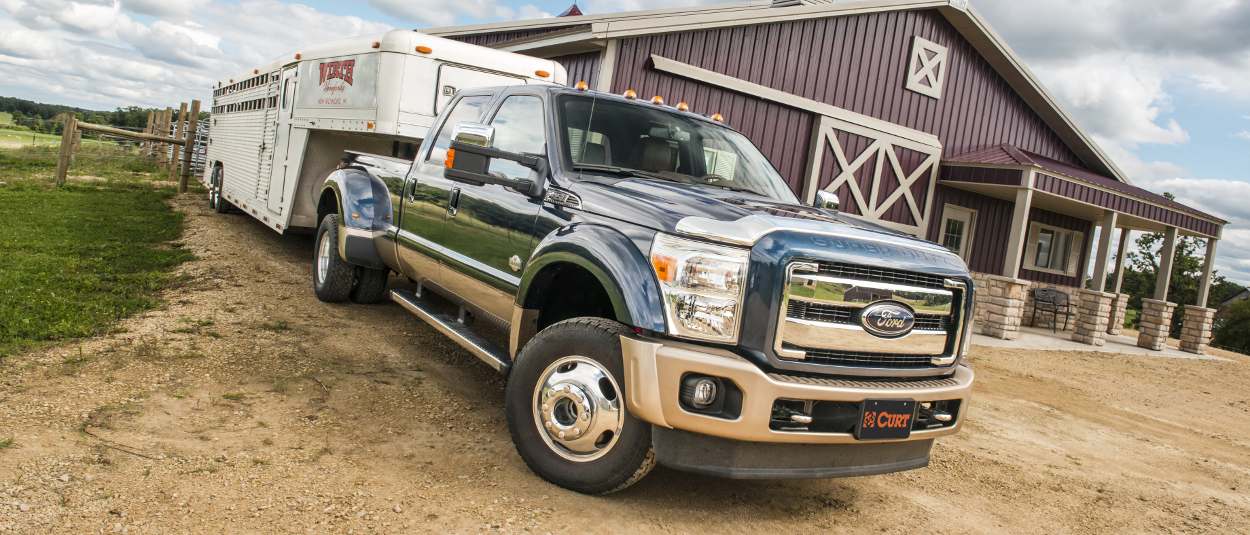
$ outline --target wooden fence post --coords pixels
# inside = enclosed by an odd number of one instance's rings
[[[153,134],[153,124],[155,116],[155,111],[150,111],[148,116],[147,125],[143,131],[146,134]],[[145,141],[140,146],[142,156],[147,156],[152,144],[150,141]]]
[[[162,137],[172,137],[170,130],[171,122],[173,111],[172,107],[167,107],[162,116],[159,134]],[[168,159],[167,152],[171,145],[162,142],[159,146],[159,153],[157,158],[158,172],[166,171]]]
[[[75,129],[73,132],[71,144],[70,165],[73,165],[77,153],[81,151],[81,130]]]
[[[185,138],[186,143],[183,148],[182,159],[182,166],[178,189],[179,193],[186,193],[189,179],[192,170],[192,163],[196,149],[196,137],[198,128],[200,108],[201,104],[199,100],[193,100],[191,104],[191,109],[188,117],[189,123],[186,130],[187,134]]]
[[[169,167],[167,181],[173,181],[177,172],[179,157],[179,146],[172,144],[168,163]],[[174,135],[174,139],[182,139],[183,136],[188,107],[187,103],[183,102],[180,107],[178,115],[176,130]],[[185,150],[185,144],[181,148]]]
[[[64,184],[71,159],[73,139],[77,121],[75,115],[68,115],[64,122],[62,133],[62,140],[58,160],[55,182],[58,186]]]

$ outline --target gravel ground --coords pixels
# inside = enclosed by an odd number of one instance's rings
[[[1202,361],[1088,352],[1042,352],[974,347],[972,361],[979,379],[964,431],[938,441],[930,468],[896,474],[839,480],[729,481],[658,468],[638,485],[614,495],[589,498],[548,485],[528,471],[510,444],[502,407],[504,383],[492,370],[396,305],[321,304],[311,292],[311,237],[278,235],[238,212],[223,216],[210,212],[199,195],[172,201],[189,216],[184,242],[200,258],[181,267],[163,308],[121,322],[115,333],[14,356],[0,367],[0,439],[14,438],[0,453],[0,533],[399,533],[403,532],[626,533],[763,532],[994,533],[1247,532],[1250,528],[1250,383],[1246,356],[1217,352],[1233,361]],[[393,277],[391,287],[409,286]]]

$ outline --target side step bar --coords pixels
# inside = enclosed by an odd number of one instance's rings
[[[508,376],[512,363],[507,351],[459,322],[456,317],[445,313],[429,302],[417,296],[414,292],[407,290],[392,290],[390,293],[391,299],[422,319],[495,369],[503,376]]]

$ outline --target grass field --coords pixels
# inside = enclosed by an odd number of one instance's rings
[[[41,133],[35,133],[28,131],[19,131],[0,129],[0,146],[19,144],[24,145],[29,145],[33,143],[41,147],[48,147],[59,148],[62,136],[58,135]],[[82,139],[82,146],[102,145],[116,145],[112,142],[102,142],[98,140],[90,139]]]
[[[0,156],[0,221],[0,316],[0,357],[43,342],[90,335],[110,329],[116,319],[156,306],[155,292],[167,282],[171,268],[192,258],[191,253],[172,241],[178,239],[183,229],[182,215],[171,210],[164,201],[176,193],[171,187],[154,188],[147,172],[154,171],[146,162],[123,155],[81,161],[75,167],[106,179],[71,183],[58,188],[49,188],[48,179],[55,168],[55,158],[33,151],[5,151]]]
[[[12,124],[12,114],[8,112],[0,112],[0,125],[5,124]]]

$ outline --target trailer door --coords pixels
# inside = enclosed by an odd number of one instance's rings
[[[492,72],[480,71],[449,64],[440,65],[438,80],[438,91],[436,97],[434,113],[436,117],[452,99],[458,91],[468,89],[494,86],[513,85],[526,83],[524,79]]]
[[[299,159],[303,150],[296,151],[293,159],[290,149],[292,129],[290,121],[294,107],[295,88],[298,82],[295,65],[283,69],[278,93],[277,122],[274,130],[272,158],[273,165],[269,176],[266,201],[268,209],[274,214],[284,215],[284,207],[287,203],[286,185],[288,180],[294,180],[293,174],[298,173]]]

